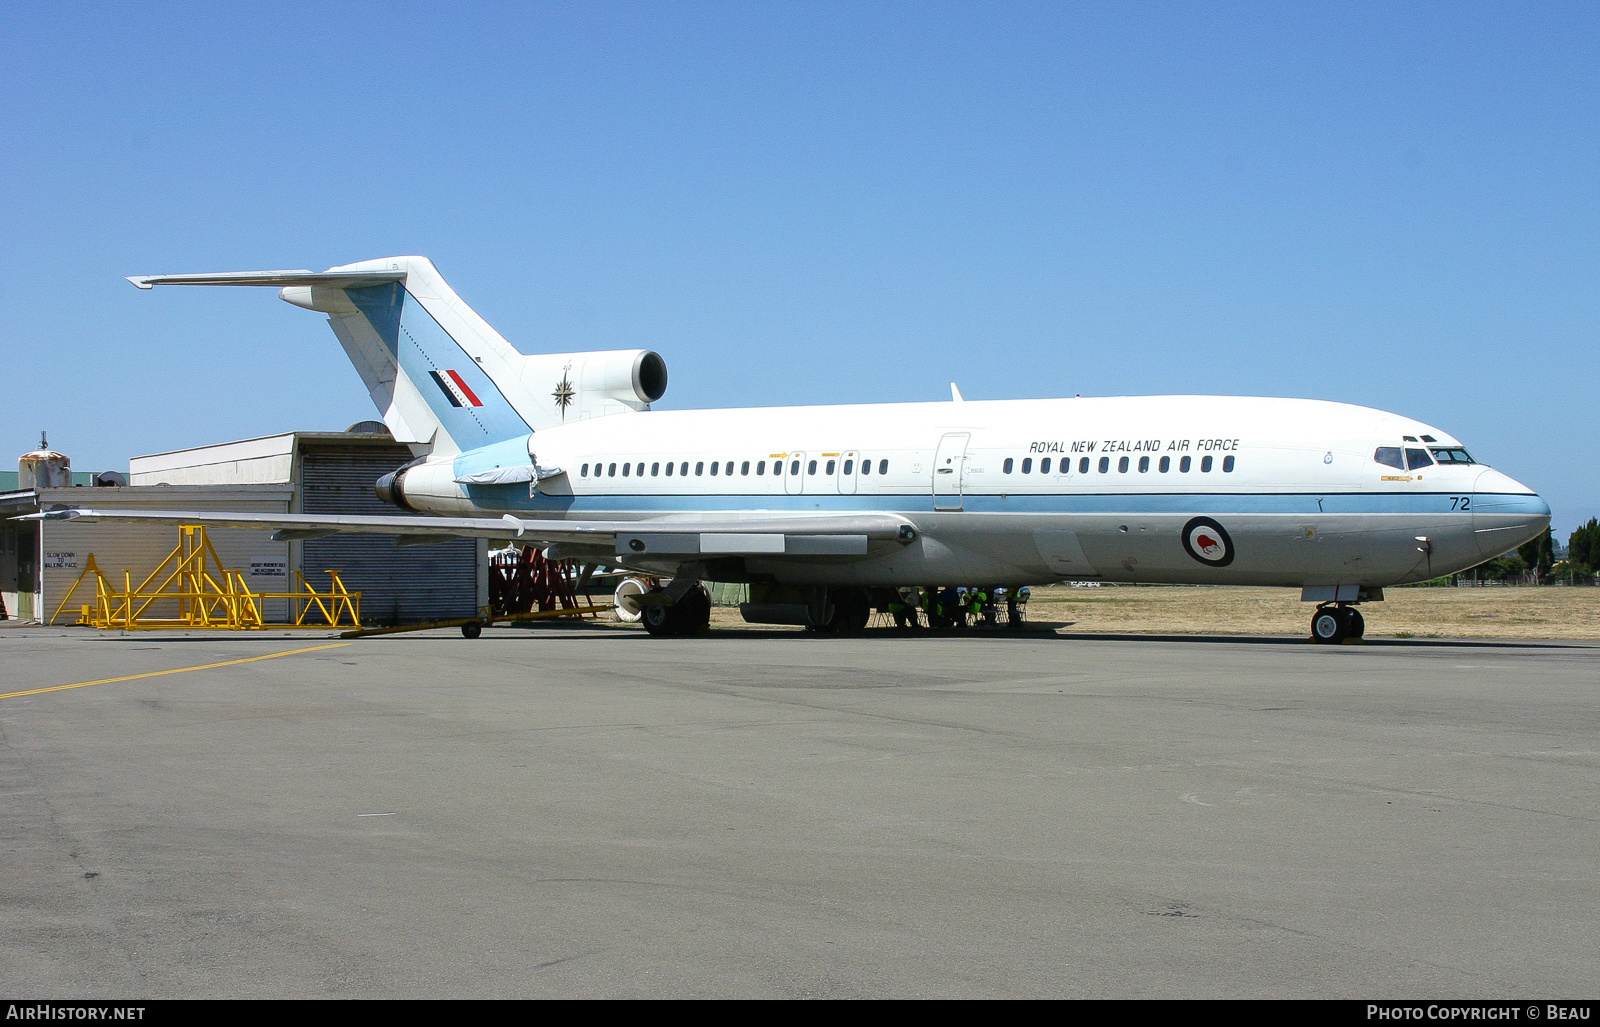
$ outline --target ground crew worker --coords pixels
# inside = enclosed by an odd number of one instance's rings
[[[965,613],[957,589],[953,586],[947,586],[938,594],[938,605],[940,617],[951,627],[966,627]]]
[[[890,613],[894,619],[897,628],[903,629],[908,628],[914,629],[919,627],[916,607],[913,602],[917,593],[913,590],[911,598],[907,596],[904,590],[896,590],[893,597],[886,606],[886,612]]]

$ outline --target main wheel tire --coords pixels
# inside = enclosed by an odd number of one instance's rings
[[[1312,623],[1312,641],[1321,644],[1336,644],[1343,641],[1349,633],[1350,621],[1344,609],[1335,607],[1318,609],[1314,615]]]
[[[692,588],[674,604],[641,604],[641,621],[650,634],[660,637],[692,635],[706,629],[709,625],[711,606],[710,598],[703,586],[697,585]]]
[[[480,637],[483,625],[475,620],[461,625],[461,632],[464,637],[468,639],[475,639]]]
[[[693,635],[709,629],[712,605],[709,595],[703,586],[695,585],[672,609],[677,612],[678,624],[678,633],[684,635]]]
[[[675,606],[653,603],[648,605],[640,604],[640,621],[650,635],[660,637],[676,635],[678,619]],[[658,593],[662,590],[656,589],[653,593]]]
[[[1364,619],[1359,611],[1350,607],[1347,611],[1348,617],[1348,623],[1347,638],[1363,639],[1365,628]]]
[[[857,633],[865,629],[871,618],[871,596],[865,590],[849,588],[834,590],[829,598],[833,607],[832,615],[825,630],[836,633]]]

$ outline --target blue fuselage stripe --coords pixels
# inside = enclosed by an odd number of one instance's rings
[[[1549,506],[1535,494],[1391,493],[1113,493],[1030,495],[965,495],[963,512],[979,513],[1130,514],[1424,514],[1480,512],[1507,515],[1549,516]],[[572,517],[629,511],[638,513],[729,512],[933,512],[930,493],[829,495],[647,494],[528,495],[527,486],[472,486],[467,489],[474,504],[486,510],[534,512]]]

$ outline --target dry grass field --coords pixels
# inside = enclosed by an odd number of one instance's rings
[[[1060,585],[1035,589],[1028,611],[1030,621],[1070,633],[1308,634],[1313,605],[1300,603],[1298,590],[1248,587],[1112,586],[1081,588]],[[1386,601],[1362,606],[1368,637],[1600,639],[1600,587],[1483,587],[1479,588],[1396,588],[1386,590]],[[735,607],[713,610],[713,628],[747,628]]]

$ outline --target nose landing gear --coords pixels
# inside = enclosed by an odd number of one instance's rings
[[[1337,603],[1318,605],[1312,620],[1311,641],[1320,644],[1338,644],[1348,639],[1361,639],[1364,635],[1364,620],[1360,612],[1352,606]]]

